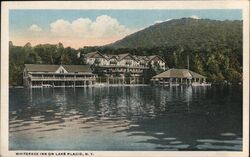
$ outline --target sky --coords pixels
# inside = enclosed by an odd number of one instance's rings
[[[189,10],[126,10],[84,10],[79,10],[10,10],[9,17],[9,27],[10,41],[12,41],[14,45],[18,45],[22,46],[29,42],[34,46],[38,44],[46,44],[44,43],[56,44],[60,42],[65,46],[69,46],[75,48],[79,48],[85,46],[98,46],[108,44],[117,41],[130,34],[155,24],[173,19],[177,19],[187,17],[198,19],[228,20],[242,20],[242,11],[235,9],[218,9],[196,10],[191,9]]]

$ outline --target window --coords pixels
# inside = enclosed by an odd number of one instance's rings
[[[112,61],[111,59],[110,64],[117,64],[117,61],[113,60]]]

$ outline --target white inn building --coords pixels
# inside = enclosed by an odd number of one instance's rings
[[[115,73],[119,73],[122,77],[126,72],[130,72],[131,76],[138,77],[142,75],[144,69],[145,70],[149,68],[148,64],[149,65],[150,63],[153,67],[157,62],[160,67],[160,68],[164,70],[166,69],[165,65],[165,61],[159,56],[158,55],[146,56],[139,56],[128,54],[130,53],[115,55],[111,55],[101,54],[100,52],[96,51],[97,52],[93,52],[85,54],[84,55],[87,64],[92,65],[94,64],[99,66],[103,71],[106,75],[111,75]]]

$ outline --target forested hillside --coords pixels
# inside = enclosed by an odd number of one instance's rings
[[[243,46],[242,39],[242,21],[220,21],[205,19],[200,19],[185,18],[181,19],[177,19],[153,25],[145,29],[130,35],[117,42],[107,45],[106,44],[106,49],[118,49],[114,52],[122,51],[126,50],[139,55],[156,54],[160,55],[166,60],[167,64],[170,68],[187,68],[187,55],[190,59],[190,69],[207,76],[210,81],[221,81],[226,80],[232,82],[239,82],[242,78],[242,59],[243,55],[242,46]]]
[[[242,21],[221,21],[205,19],[200,19],[185,18],[181,19],[176,19],[160,23],[155,24],[142,30],[128,36],[120,40],[106,46],[114,48],[150,48],[166,46],[172,46],[179,45],[188,48],[208,47],[215,46],[215,47],[219,46],[223,46],[222,44],[230,46],[235,46],[242,41]]]

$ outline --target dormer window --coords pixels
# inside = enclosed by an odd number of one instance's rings
[[[109,62],[111,63],[109,64],[117,64],[117,61],[113,60]]]
[[[140,61],[140,65],[145,65],[146,63],[142,61],[141,63]]]
[[[125,65],[126,64],[127,65],[131,65],[133,63],[130,61],[126,61]]]

